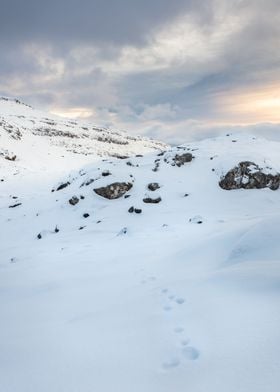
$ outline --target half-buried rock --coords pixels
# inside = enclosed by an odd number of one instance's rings
[[[241,189],[254,189],[269,188],[272,190],[278,190],[280,183],[280,173],[272,174],[268,172],[272,170],[269,168],[261,168],[256,164],[252,162],[248,161],[241,162],[227,173],[220,181],[219,184],[221,188],[226,190]]]
[[[132,188],[133,185],[131,183],[121,182],[115,182],[105,187],[97,188],[94,189],[94,192],[100,196],[110,200],[112,199],[116,199],[121,197]]]
[[[160,203],[162,199],[160,198],[162,197],[153,198],[147,197],[143,199],[143,202],[146,203],[156,204]]]

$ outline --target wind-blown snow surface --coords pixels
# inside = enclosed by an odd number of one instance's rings
[[[4,392],[93,392],[186,392],[278,392],[280,383],[280,285],[279,204],[280,192],[268,189],[224,191],[218,184],[221,176],[241,161],[250,160],[263,167],[269,166],[276,172],[280,171],[279,143],[242,135],[222,137],[174,148],[159,156],[154,153],[122,160],[111,158],[94,162],[63,176],[51,170],[44,175],[26,170],[19,171],[17,162],[6,161],[1,175],[0,222],[1,247],[0,278],[1,287],[0,306],[0,390]],[[92,190],[117,181],[129,181],[134,184],[127,197],[107,201]],[[174,155],[191,152],[195,158],[182,166],[172,166]],[[147,196],[163,199],[159,204],[145,204],[142,199]],[[150,182],[157,182],[161,187],[153,192],[146,189]],[[59,191],[50,192],[67,180],[71,184]],[[75,206],[69,205],[69,199],[76,195],[80,200]],[[131,206],[143,210],[140,214],[127,212]],[[15,203],[23,203],[15,208],[7,208]]]

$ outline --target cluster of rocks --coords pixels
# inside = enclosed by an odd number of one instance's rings
[[[236,166],[232,169],[220,180],[219,185],[222,189],[228,190],[241,189],[254,189],[269,188],[272,190],[278,190],[280,183],[280,174],[278,173],[274,175],[265,173],[263,168],[261,168],[256,164],[252,162],[248,161],[242,161]]]
[[[132,206],[128,209],[129,214],[130,213],[135,213],[139,214],[142,213],[142,209],[136,208]]]

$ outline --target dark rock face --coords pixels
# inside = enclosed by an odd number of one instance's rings
[[[220,180],[219,185],[222,189],[228,190],[239,189],[259,189],[268,187],[272,190],[278,190],[280,183],[280,174],[273,175],[264,173],[262,168],[252,162],[248,161],[241,162],[232,169]]]
[[[160,185],[159,184],[155,182],[156,183],[149,183],[147,187],[150,191],[154,191],[160,188]]]
[[[73,205],[73,206],[77,204],[79,202],[79,198],[75,196],[74,196],[69,200],[69,204]]]
[[[130,183],[120,182],[116,182],[104,187],[94,189],[94,192],[100,196],[104,197],[104,198],[112,200],[112,199],[116,199],[121,197],[132,188],[133,185]]]
[[[143,201],[145,203],[157,204],[157,203],[161,202],[162,198],[161,200],[161,197],[155,198],[155,199],[148,197],[146,198],[144,198]]]
[[[181,154],[176,154],[173,160],[176,166],[180,167],[180,166],[184,165],[184,164],[192,161],[194,157],[193,156],[191,153],[185,153]]]

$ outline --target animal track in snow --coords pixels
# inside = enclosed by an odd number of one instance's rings
[[[187,346],[183,348],[182,353],[183,357],[188,360],[194,360],[198,359],[198,358],[200,354],[198,350],[194,347],[190,346]]]
[[[185,300],[184,298],[176,298],[176,303],[181,305],[182,304],[186,301]]]
[[[175,327],[174,330],[174,332],[179,334],[180,333],[184,332],[184,328],[182,327]]]
[[[179,366],[180,362],[179,358],[175,357],[170,359],[166,361],[165,360],[162,364],[162,367],[167,370],[167,369],[174,368],[178,366]]]

